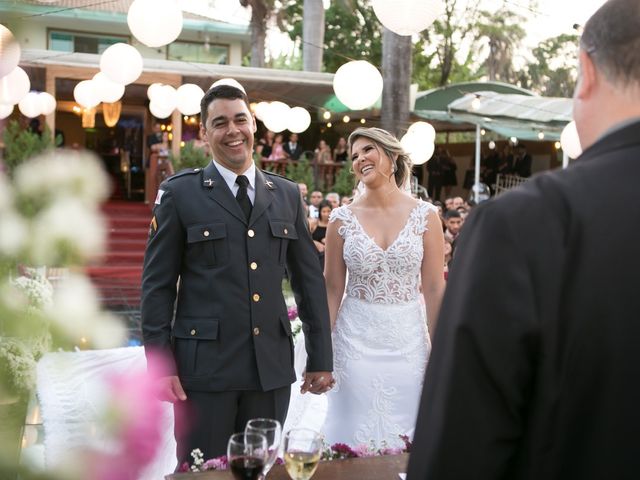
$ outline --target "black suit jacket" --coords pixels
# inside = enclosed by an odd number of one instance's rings
[[[295,148],[290,148],[290,146],[289,142],[285,142],[283,146],[284,151],[289,155],[291,159],[295,160],[299,159],[303,151],[301,144],[297,142]]]
[[[427,372],[408,473],[409,480],[486,479],[532,480],[579,479],[633,479],[640,471],[638,436],[640,429],[640,293],[638,277],[640,270],[640,122],[613,132],[593,145],[569,169],[537,176],[522,187],[481,205],[470,215],[459,238],[454,265],[450,273]]]
[[[205,168],[182,172],[164,182],[160,188],[164,193],[155,208],[145,259],[142,286],[142,323],[145,348],[163,351],[175,359],[175,367],[185,388],[210,391],[241,390],[269,390],[291,384],[295,380],[291,331],[281,287],[286,266],[304,326],[309,371],[332,371],[332,356],[329,320],[324,281],[317,259],[316,251],[309,235],[297,185],[289,180],[266,172],[256,171],[256,195],[251,217],[247,223],[240,206],[212,162]]]

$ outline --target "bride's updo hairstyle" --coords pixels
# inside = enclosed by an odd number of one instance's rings
[[[393,164],[393,173],[397,186],[401,188],[408,180],[411,173],[412,165],[411,160],[396,137],[384,129],[374,127],[370,128],[358,128],[350,134],[348,141],[348,148],[350,153],[354,142],[359,138],[366,138],[373,141],[377,147],[381,148]]]

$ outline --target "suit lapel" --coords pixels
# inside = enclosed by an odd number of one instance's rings
[[[211,160],[204,170],[203,175],[203,185],[209,197],[232,215],[241,221],[246,224],[246,220],[241,208],[225,181],[216,168]]]
[[[255,199],[249,223],[249,225],[253,224],[264,212],[272,202],[274,197],[274,191],[276,187],[275,183],[271,181],[262,173],[260,169],[256,168],[255,187]]]

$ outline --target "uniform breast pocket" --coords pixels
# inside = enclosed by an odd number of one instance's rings
[[[271,253],[273,258],[277,258],[279,264],[283,266],[286,261],[286,257],[289,241],[294,241],[298,239],[298,235],[296,230],[294,224],[284,221],[273,220],[269,222],[272,236],[272,249]]]
[[[188,227],[187,232],[188,254],[193,262],[208,267],[215,267],[223,265],[228,261],[229,253],[229,249],[226,226],[224,223],[211,223],[213,224],[199,225]]]

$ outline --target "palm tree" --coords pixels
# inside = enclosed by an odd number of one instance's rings
[[[383,89],[381,115],[382,127],[398,136],[405,132],[409,117],[409,104],[412,58],[412,47],[411,36],[401,36],[383,27],[382,42],[382,63]]]
[[[303,9],[303,70],[308,71],[319,72],[322,70],[323,56],[323,50],[325,26],[325,12],[322,0],[304,0]]]
[[[252,10],[250,23],[251,37],[251,67],[265,67],[265,46],[267,22],[274,8],[274,0],[239,0],[242,7],[251,7]]]

